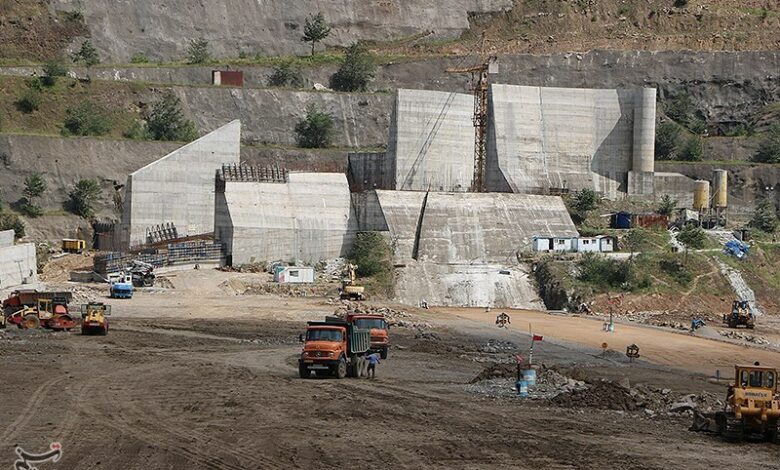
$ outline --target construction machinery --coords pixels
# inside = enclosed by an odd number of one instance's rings
[[[349,376],[358,378],[366,375],[368,363],[366,357],[370,349],[370,331],[366,329],[361,329],[350,323],[334,317],[327,317],[325,322],[309,322],[305,335],[301,335],[301,341],[305,342],[299,361],[299,374],[301,378],[310,378],[313,372],[317,377],[333,376],[339,379]]]
[[[486,147],[489,117],[488,103],[489,75],[498,73],[498,64],[496,56],[485,57],[485,38],[483,32],[479,63],[475,66],[462,68],[449,68],[445,70],[450,73],[471,73],[472,89],[474,96],[474,106],[473,123],[475,130],[475,142],[474,171],[471,188],[471,192],[487,192],[486,183]]]
[[[62,239],[62,251],[68,253],[81,253],[85,250],[86,246],[86,241],[79,239]]]
[[[346,321],[358,329],[370,331],[370,352],[375,352],[380,354],[381,359],[387,359],[390,347],[389,326],[384,316],[380,314],[350,314],[346,316]]]
[[[82,335],[88,335],[93,334],[106,335],[109,328],[109,323],[107,318],[111,313],[111,306],[103,303],[95,303],[81,304],[81,317],[82,315],[81,331]]]
[[[742,326],[748,329],[753,329],[755,326],[755,316],[749,301],[745,300],[734,300],[732,306],[731,314],[724,314],[723,319],[724,324],[731,328],[738,328]]]
[[[715,422],[716,432],[728,440],[737,441],[749,437],[758,435],[772,440],[780,445],[780,398],[777,387],[778,372],[776,368],[761,366],[756,362],[755,365],[735,365],[735,382],[729,385],[725,402],[724,410],[715,413]]]
[[[357,278],[356,273],[358,266],[349,263],[345,267],[342,277],[342,281],[340,291],[340,298],[343,300],[366,300],[365,288],[356,284]]]
[[[63,297],[55,297],[51,299],[41,298],[37,299],[36,304],[31,306],[26,305],[9,315],[8,322],[15,324],[20,328],[29,329],[33,329],[41,327],[57,330],[64,330],[68,331],[72,328],[76,326],[76,320],[70,314],[68,310],[68,301]]]

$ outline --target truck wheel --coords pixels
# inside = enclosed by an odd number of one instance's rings
[[[380,352],[380,358],[384,360],[385,359],[387,359],[389,350],[387,349],[389,348],[383,348]]]
[[[341,379],[343,379],[347,374],[347,365],[346,361],[343,357],[336,367],[335,372],[336,378]]]
[[[311,374],[309,370],[305,365],[301,364],[299,364],[299,375],[301,379],[309,378]]]

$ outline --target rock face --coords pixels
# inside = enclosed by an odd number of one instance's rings
[[[180,59],[185,57],[191,39],[202,37],[209,41],[211,53],[218,57],[236,57],[241,53],[269,55],[308,54],[311,46],[301,41],[306,17],[321,12],[332,29],[330,36],[323,42],[327,45],[347,45],[358,40],[388,40],[426,33],[432,30],[432,36],[442,38],[454,37],[469,28],[469,13],[497,11],[512,8],[512,0],[289,0],[236,0],[225,2],[204,2],[200,0],[151,0],[130,2],[111,0],[53,0],[54,9],[82,12],[94,42],[106,60],[127,62],[134,53],[143,53],[152,59]]]

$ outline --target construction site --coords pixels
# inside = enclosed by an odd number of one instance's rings
[[[240,1],[221,9],[183,0],[174,5],[18,0],[0,14],[0,239],[0,394],[0,465],[16,468],[461,468],[642,469],[739,467],[780,469],[780,302],[777,186],[780,182],[780,41],[760,31],[780,29],[780,8],[757,3],[649,1],[647,6],[592,2],[428,1],[321,4]],[[347,90],[339,80],[364,73],[364,83]]]

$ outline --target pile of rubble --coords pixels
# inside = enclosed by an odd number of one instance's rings
[[[261,281],[255,282],[249,279],[236,278],[232,278],[220,284],[220,288],[224,291],[233,295],[265,295],[269,294],[287,297],[324,297],[330,294],[333,289],[332,286],[325,285],[291,284],[281,284]]]
[[[343,318],[350,314],[383,315],[390,326],[394,326],[419,330],[426,329],[430,329],[431,325],[427,323],[407,320],[413,316],[407,312],[386,307],[381,307],[369,305],[359,302],[355,302],[343,300],[335,311],[333,315]]]
[[[328,260],[319,263],[316,267],[318,280],[329,282],[338,282],[341,280],[347,261],[345,258],[336,258]]]
[[[569,376],[555,369],[543,367],[537,370],[537,384],[528,387],[528,399],[546,401],[556,406],[568,408],[592,408],[625,412],[641,412],[650,417],[684,415],[693,416],[694,412],[712,412],[723,407],[723,403],[716,395],[707,392],[683,395],[675,394],[669,389],[658,389],[644,385],[632,386],[627,379],[617,382],[604,379],[586,382]],[[517,391],[515,383],[517,379],[517,364],[493,363],[484,368],[465,388],[468,392],[488,398],[517,397]]]
[[[733,330],[719,330],[719,334],[724,337],[737,340],[745,341],[760,345],[770,345],[773,343],[766,338],[759,336],[752,335],[744,332]]]

